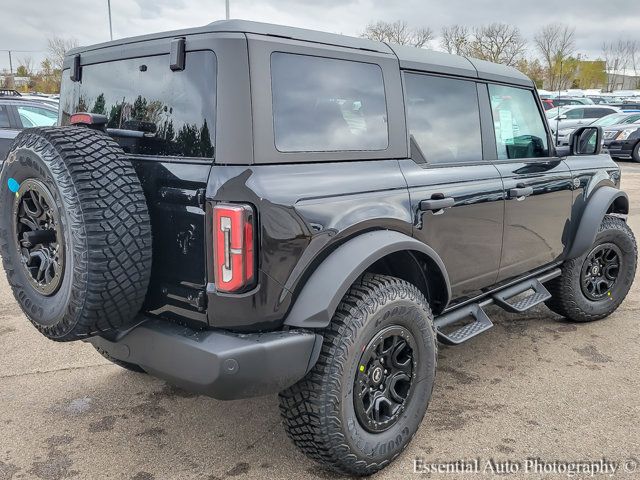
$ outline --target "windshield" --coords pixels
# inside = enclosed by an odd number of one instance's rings
[[[595,120],[591,125],[596,126],[600,126],[605,127],[618,124],[624,124],[633,123],[640,119],[640,113],[631,115],[625,114],[614,114],[608,115],[599,119]]]

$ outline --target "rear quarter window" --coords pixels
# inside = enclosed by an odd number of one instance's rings
[[[210,51],[196,51],[186,53],[185,70],[172,72],[168,55],[129,59],[83,66],[81,82],[71,82],[68,73],[64,75],[61,96],[61,124],[67,125],[72,114],[78,112],[88,112],[106,115],[108,119],[107,127],[116,141],[130,154],[214,158],[216,91],[216,80],[217,68],[215,54]]]
[[[374,151],[387,149],[388,143],[387,112],[383,76],[380,66],[374,64],[294,54],[276,52],[271,55],[271,63],[274,131],[276,149],[282,152]]]

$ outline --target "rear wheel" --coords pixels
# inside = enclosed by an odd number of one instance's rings
[[[545,303],[551,310],[574,322],[586,322],[602,319],[615,311],[626,297],[634,280],[637,258],[637,247],[633,233],[625,221],[617,217],[607,215],[604,219],[591,249],[582,256],[565,262],[562,268],[562,275],[546,284],[553,297]]]
[[[299,448],[311,458],[341,473],[356,475],[369,475],[388,465],[403,451],[419,427],[430,399],[435,377],[437,347],[432,313],[422,293],[413,285],[393,277],[367,274],[353,285],[340,304],[330,325],[324,332],[324,342],[318,362],[305,378],[280,394],[280,408],[288,435]]]

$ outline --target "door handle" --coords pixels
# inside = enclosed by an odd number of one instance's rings
[[[419,205],[420,211],[436,211],[452,207],[454,206],[455,202],[454,198],[450,197],[444,198],[435,198],[427,199],[420,201]]]
[[[524,184],[518,184],[516,187],[509,190],[509,198],[513,199],[514,198],[520,201],[524,200],[527,197],[533,194],[533,187],[529,186],[525,186]]]

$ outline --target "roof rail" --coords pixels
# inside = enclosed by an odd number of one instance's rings
[[[21,96],[21,95],[18,91],[9,89],[0,89],[0,96]]]

